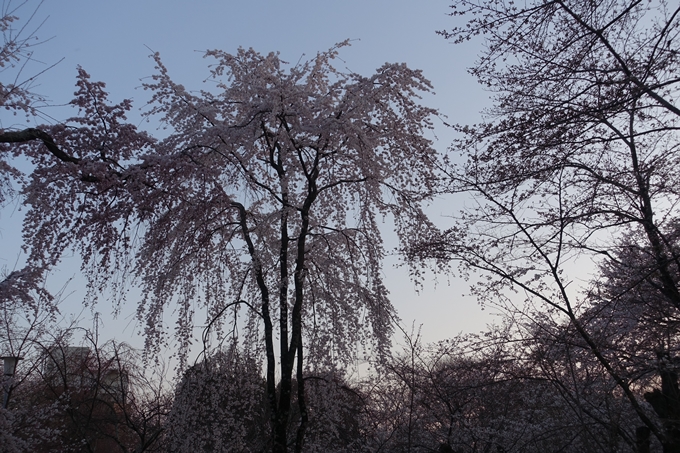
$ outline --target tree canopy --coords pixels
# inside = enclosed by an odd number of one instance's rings
[[[539,337],[537,349],[557,340],[583,348],[626,397],[642,425],[640,443],[650,442],[642,434],[651,432],[667,451],[678,451],[677,417],[672,410],[651,415],[643,397],[644,388],[664,382],[663,398],[677,408],[677,377],[674,366],[677,344],[675,324],[680,306],[677,244],[678,186],[679,63],[677,42],[680,8],[665,2],[619,1],[592,2],[559,0],[552,2],[454,2],[454,15],[464,15],[468,24],[442,34],[458,42],[482,35],[487,46],[471,72],[495,94],[485,123],[458,128],[464,137],[452,146],[463,153],[464,164],[449,166],[449,191],[473,193],[477,204],[461,213],[456,226],[438,234],[412,251],[414,256],[434,258],[443,266],[459,261],[462,272],[478,271],[490,277],[477,279],[473,293],[482,301],[500,306],[515,319],[522,319],[519,336]],[[659,357],[673,357],[659,363],[652,353],[646,356],[646,371],[640,374],[639,351],[648,340]],[[640,322],[650,315],[658,327],[635,329],[633,320],[642,315]],[[632,426],[626,438],[636,439]]]
[[[307,417],[304,405],[304,363],[323,365],[354,362],[357,344],[383,355],[388,348],[395,314],[382,281],[381,264],[384,252],[379,225],[388,215],[405,244],[417,241],[428,222],[421,205],[433,194],[438,157],[425,136],[435,111],[417,104],[418,93],[431,89],[423,75],[400,64],[386,64],[369,77],[337,71],[331,64],[337,53],[336,48],[287,69],[277,54],[241,49],[234,55],[217,50],[206,53],[217,61],[210,71],[215,90],[192,92],[172,80],[157,54],[157,74],[145,88],[154,93],[148,116],[158,115],[169,130],[168,137],[157,141],[124,121],[132,103],[109,104],[103,83],[92,82],[83,69],[79,74],[75,104],[81,114],[57,126],[4,133],[4,141],[26,142],[22,149],[36,166],[23,190],[30,208],[26,216],[25,237],[31,252],[29,262],[38,269],[53,266],[68,247],[80,251],[93,294],[108,284],[122,284],[130,273],[145,291],[137,310],[152,348],[165,338],[163,315],[173,302],[177,315],[175,332],[185,353],[190,343],[196,310],[206,309],[208,330],[220,339],[232,337],[242,328],[242,341],[266,355],[268,397],[276,436],[275,449],[285,450],[293,370],[295,363],[301,420],[296,449],[301,448]],[[280,391],[276,391],[277,353],[281,376]]]

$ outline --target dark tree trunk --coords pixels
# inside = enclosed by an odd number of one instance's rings
[[[649,428],[645,426],[641,426],[636,429],[636,453],[650,453],[650,434],[651,432]]]
[[[680,453],[680,390],[678,387],[678,377],[677,373],[667,370],[661,370],[660,374],[662,383],[661,389],[655,389],[651,392],[647,392],[644,396],[647,401],[652,407],[663,423],[663,438],[661,441],[664,453]]]

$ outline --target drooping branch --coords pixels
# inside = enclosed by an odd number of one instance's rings
[[[35,128],[30,128],[20,131],[11,131],[0,133],[0,143],[24,143],[39,139],[55,157],[64,162],[79,164],[81,160],[70,155],[65,152],[56,144],[51,136],[42,130]]]

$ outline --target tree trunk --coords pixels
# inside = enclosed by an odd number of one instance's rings
[[[636,453],[650,453],[650,433],[651,433],[649,428],[645,426],[641,426],[636,429]]]
[[[680,390],[678,387],[678,377],[677,373],[667,370],[661,370],[660,372],[662,383],[661,390],[655,389],[651,392],[644,393],[644,398],[650,404],[661,420],[663,424],[663,439],[660,439],[662,444],[664,453],[680,453]]]

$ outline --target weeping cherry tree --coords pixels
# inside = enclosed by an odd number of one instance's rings
[[[422,74],[401,64],[386,64],[369,77],[341,72],[332,66],[337,50],[321,53],[309,61],[289,66],[275,53],[264,55],[240,48],[235,55],[216,50],[206,53],[215,60],[209,80],[215,83],[209,90],[193,92],[174,82],[156,54],[157,74],[145,88],[153,94],[149,116],[162,119],[169,132],[165,139],[155,140],[124,121],[131,102],[109,105],[103,83],[93,83],[81,69],[75,103],[81,114],[62,125],[16,132],[12,137],[36,165],[24,192],[30,207],[24,228],[34,266],[55,262],[70,247],[80,251],[93,294],[105,286],[121,289],[131,280],[141,285],[143,295],[137,309],[151,346],[167,337],[163,314],[175,310],[175,335],[184,354],[189,349],[200,309],[213,340],[235,339],[264,354],[266,366],[266,389],[274,451],[301,450],[308,421],[303,374],[307,368],[354,363],[358,349],[380,354],[387,350],[395,313],[383,282],[381,263],[386,251],[380,234],[383,221],[393,222],[400,240],[407,244],[420,240],[429,223],[421,208],[432,195],[437,177],[437,155],[425,135],[436,112],[419,104],[419,94],[432,88]],[[287,436],[293,399],[298,406],[300,420],[293,440]]]

